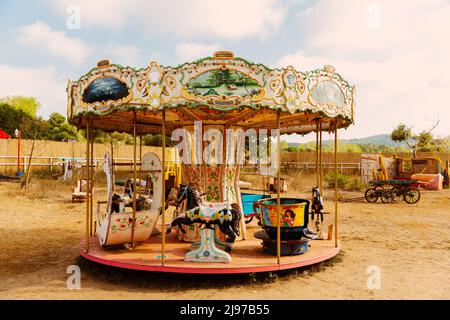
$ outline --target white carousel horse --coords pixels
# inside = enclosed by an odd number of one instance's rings
[[[158,157],[155,153],[149,152],[143,156],[141,166],[142,170],[149,170],[154,189],[153,192],[153,198],[147,203],[151,205],[149,210],[136,211],[135,215],[134,232],[134,236],[131,240],[131,236],[133,225],[133,212],[124,212],[126,199],[122,199],[121,196],[114,195],[112,183],[113,179],[112,164],[110,154],[106,153],[104,157],[104,170],[107,180],[107,191],[106,212],[101,212],[99,202],[97,212],[97,230],[99,242],[103,246],[119,245],[120,244],[128,245],[133,239],[133,242],[141,242],[147,240],[151,235],[155,226],[161,210],[162,180],[163,178],[161,164]],[[114,201],[117,206],[113,207]]]
[[[178,226],[182,232],[185,232],[182,225],[190,225],[196,223],[204,225],[200,230],[201,241],[194,247],[197,247],[185,255],[185,261],[206,262],[231,262],[231,257],[228,252],[231,252],[231,248],[236,238],[240,234],[239,225],[241,218],[241,213],[236,209],[231,207],[227,202],[219,203],[212,203],[202,202],[197,190],[192,185],[181,185],[177,197],[178,204],[186,200],[187,202],[187,211],[173,220],[166,233],[170,233],[172,227]],[[227,235],[227,243],[224,242],[225,250],[220,249],[217,245],[217,240],[215,236],[215,226],[217,226],[223,233]]]

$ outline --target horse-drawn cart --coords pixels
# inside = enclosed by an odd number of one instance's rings
[[[372,187],[368,188],[365,193],[365,200],[371,203],[375,203],[379,199],[384,203],[392,203],[399,202],[403,200],[409,204],[414,204],[418,202],[421,198],[421,194],[419,188],[419,184],[417,180],[373,180],[368,182]]]

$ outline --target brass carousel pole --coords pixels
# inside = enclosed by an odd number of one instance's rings
[[[93,200],[94,178],[95,173],[94,168],[94,161],[93,150],[94,146],[93,131],[94,130],[93,119],[90,119],[90,137],[91,135],[90,142],[90,163],[89,167],[90,175],[90,183],[89,187],[90,199],[90,236],[94,235],[93,234]]]
[[[321,192],[323,192],[323,154],[322,127],[322,123],[320,123],[319,126],[319,187]]]
[[[139,181],[139,195],[141,195],[142,189],[142,134],[140,134],[139,137],[139,161],[141,165],[140,164]]]
[[[133,114],[133,202],[132,204],[133,208],[131,238],[131,248],[134,248],[134,237],[135,231],[136,209],[136,197],[137,193],[136,186],[136,181],[137,177],[136,168],[137,157],[136,134],[137,130],[136,126],[136,111],[134,111]]]
[[[271,197],[271,187],[270,187],[272,175],[269,170],[267,177],[267,182],[268,183],[264,184],[265,180],[263,175],[263,190],[267,190],[267,194]],[[271,137],[268,137],[267,140],[268,157],[268,161],[267,166],[270,168],[272,164],[272,160],[271,156],[272,152],[272,144]]]
[[[87,119],[86,128],[86,142],[87,140],[86,149],[86,173],[87,177],[86,181],[87,183],[86,198],[86,230],[85,234],[86,238],[85,237],[86,245],[86,252],[90,251],[89,250],[89,213],[90,207],[89,200],[90,174],[89,170],[90,148],[90,121],[91,120]],[[82,180],[80,183],[82,184]]]
[[[277,176],[277,263],[280,264],[281,248],[281,221],[280,216],[281,212],[280,201],[281,203],[280,194],[280,170],[281,172],[280,163],[280,155],[281,157],[280,150],[280,111],[278,111],[277,116],[277,126],[278,130],[277,139],[277,165],[278,169]]]
[[[335,150],[334,159],[334,167],[335,171],[334,175],[335,193],[335,247],[339,246],[338,245],[338,154],[337,149],[338,145],[337,143],[338,139],[337,132],[337,119],[336,119],[334,131],[335,140],[334,143],[334,152]]]
[[[163,267],[165,263],[165,238],[166,234],[165,219],[165,192],[166,194],[165,185],[165,175],[166,159],[165,155],[166,151],[166,118],[165,109],[162,114],[162,199],[161,203],[162,203],[161,209],[162,213],[162,247],[161,262]]]
[[[316,168],[316,185],[318,188],[320,183],[319,174],[319,170],[320,172],[319,165],[319,123],[317,120],[316,125]]]

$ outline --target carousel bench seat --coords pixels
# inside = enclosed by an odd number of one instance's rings
[[[78,201],[82,201],[86,199],[87,195],[87,180],[85,179],[81,179],[77,181],[77,184],[74,189],[73,187],[72,198],[72,202]],[[92,184],[91,188],[91,192],[93,192],[94,188]]]

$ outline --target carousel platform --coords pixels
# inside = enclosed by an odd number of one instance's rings
[[[147,241],[139,245],[132,251],[126,249],[122,246],[111,248],[103,248],[99,243],[97,236],[90,237],[89,252],[85,253],[85,240],[81,241],[79,249],[81,256],[96,263],[120,268],[156,272],[195,274],[233,274],[277,271],[297,268],[316,264],[331,258],[339,253],[340,247],[335,247],[334,240],[311,240],[309,250],[305,254],[290,256],[282,256],[278,265],[276,256],[265,253],[262,249],[262,241],[253,237],[254,232],[260,230],[257,226],[248,226],[248,239],[239,241],[234,244],[232,254],[232,263],[226,263],[185,262],[184,257],[190,247],[190,243],[177,241],[175,231],[166,236],[166,252],[165,265],[161,266],[161,236],[153,236]]]

